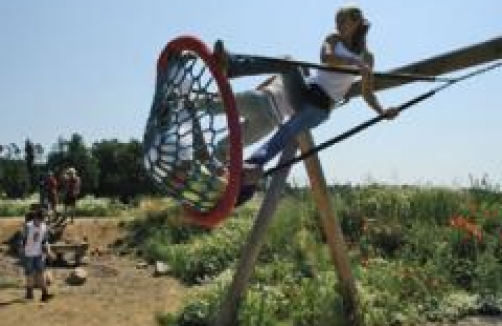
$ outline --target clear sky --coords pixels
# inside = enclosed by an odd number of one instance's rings
[[[55,143],[60,135],[67,138],[74,132],[80,133],[89,144],[97,140],[117,138],[121,140],[141,139],[153,94],[156,58],[168,40],[183,34],[193,34],[210,45],[218,38],[225,40],[227,46],[236,52],[274,56],[288,54],[299,60],[317,61],[321,41],[333,28],[333,16],[337,7],[348,2],[323,0],[307,1],[281,0],[158,1],[100,0],[73,1],[61,0],[2,0],[0,8],[0,144],[16,143],[21,145],[27,137],[47,147]],[[469,185],[469,175],[479,178],[486,173],[494,184],[502,183],[502,68],[452,87],[406,112],[396,120],[378,125],[353,138],[326,150],[320,155],[328,182],[365,182],[369,180],[398,184]],[[413,1],[381,0],[377,1],[361,0],[354,2],[360,5],[372,23],[369,44],[376,57],[376,70],[384,70],[500,36],[502,31],[502,2],[497,0],[429,0]],[[374,116],[359,98],[331,114],[330,120],[313,132],[318,143]],[[379,93],[384,105],[397,105],[432,86],[428,83]],[[293,177],[300,183],[305,177],[302,166],[293,169]],[[254,86],[254,80],[233,85],[236,90]]]

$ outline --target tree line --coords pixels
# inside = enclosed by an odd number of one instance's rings
[[[41,179],[51,170],[58,177],[69,167],[74,167],[81,178],[81,195],[94,195],[98,197],[114,197],[126,202],[140,195],[157,195],[156,189],[144,170],[142,164],[142,144],[137,140],[131,140],[127,142],[121,142],[115,139],[95,142],[90,146],[86,145],[82,136],[75,132],[69,139],[60,137],[50,150],[46,151],[42,146],[27,139],[22,147],[16,144],[0,145],[0,196],[8,198],[23,198],[37,191]]]

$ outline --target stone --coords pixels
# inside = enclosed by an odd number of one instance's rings
[[[171,270],[170,266],[163,262],[159,261],[155,262],[155,270],[154,275],[157,276],[167,275]]]
[[[81,267],[78,267],[71,271],[67,279],[68,284],[73,285],[81,285],[85,283],[88,277],[88,273],[85,269]]]

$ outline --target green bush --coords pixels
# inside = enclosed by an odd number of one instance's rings
[[[97,198],[89,195],[77,201],[75,212],[77,216],[98,217],[104,217],[121,215],[119,214],[128,208],[119,202],[118,201],[106,198]],[[38,194],[35,194],[30,197],[23,199],[4,199],[0,200],[0,215],[5,217],[16,216],[16,217],[23,216],[29,211],[31,204],[39,202]],[[62,205],[58,208],[62,211]]]
[[[208,230],[188,224],[184,222],[182,208],[175,206],[171,206],[158,211],[148,211],[145,215],[131,221],[127,224],[128,234],[124,240],[125,247],[135,251],[148,261],[162,260],[166,258],[168,249],[175,244],[180,244],[188,242],[193,238],[210,232]]]
[[[249,220],[237,219],[233,219],[226,222],[223,227],[216,229],[212,232],[201,236],[187,243],[172,245],[168,247],[159,255],[159,259],[165,261],[171,266],[173,274],[180,278],[182,281],[188,284],[198,284],[216,276],[235,262],[239,255],[250,226]]]
[[[344,313],[343,301],[337,290],[337,281],[336,272],[332,271],[321,272],[318,277],[312,278],[300,278],[297,283],[291,285],[297,288],[297,296],[289,298],[289,317],[293,325],[304,326],[317,325],[321,326],[336,325],[343,325],[342,320]]]
[[[128,207],[120,202],[119,201],[107,198],[96,198],[93,196],[88,195],[78,200],[76,205],[75,212],[76,216],[99,217],[104,217],[117,216]]]
[[[416,190],[410,198],[410,210],[409,217],[412,219],[424,222],[428,221],[432,225],[447,225],[450,218],[465,209],[465,205],[468,201],[468,194],[463,192],[446,189],[425,188]]]
[[[199,291],[194,295],[188,298],[186,303],[182,310],[174,314],[159,314],[156,319],[161,326],[209,326],[217,311],[221,303],[221,299],[226,292],[234,271],[232,270],[226,270],[213,280],[213,282]]]
[[[25,200],[19,200],[4,199],[0,200],[0,217],[19,217],[24,216],[29,209],[30,203],[29,201]]]
[[[434,188],[373,186],[332,188],[332,200],[336,205],[345,236],[351,241],[349,253],[361,302],[361,311],[365,325],[410,325],[436,321],[456,320],[471,313],[499,313],[502,307],[502,221],[502,204],[496,195],[484,193],[474,195],[468,191]],[[288,189],[288,196],[283,200],[269,228],[247,291],[238,311],[239,325],[336,325],[343,314],[343,301],[337,289],[337,276],[320,225],[320,216],[310,196],[309,191]],[[163,316],[163,325],[207,325],[216,312],[229,284],[235,263],[251,226],[256,209],[247,206],[219,228],[205,233],[192,233],[177,244],[173,244],[173,233],[176,228],[165,230],[159,227],[148,235],[152,241],[149,251],[170,263],[178,277],[188,283],[204,283],[204,293],[192,298],[178,315]],[[468,217],[482,232],[482,237],[450,224],[450,218],[460,215]],[[360,256],[370,257],[364,266],[359,265]]]
[[[405,242],[403,226],[395,223],[391,223],[393,224],[378,225],[369,230],[367,235],[369,240],[370,245],[374,248],[377,253],[384,257],[395,257],[398,251],[401,249]]]

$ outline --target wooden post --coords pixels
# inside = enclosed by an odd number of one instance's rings
[[[320,161],[317,155],[313,155],[305,160],[305,164],[310,181],[315,202],[320,214],[322,225],[330,251],[332,259],[336,269],[341,287],[340,288],[343,300],[345,316],[344,315],[345,325],[350,326],[362,325],[359,308],[357,292],[348,257],[346,253],[346,247],[340,225],[337,220],[331,203],[326,181],[323,173]],[[301,134],[298,138],[299,147],[303,153],[309,150],[315,145],[311,133],[308,131]]]
[[[281,194],[284,188],[290,168],[285,168],[274,175],[258,214],[257,218],[249,235],[230,287],[213,322],[213,326],[233,326],[238,325],[237,320],[237,312],[248,284],[249,279],[253,271],[267,230],[274,215]],[[297,148],[296,142],[290,142],[283,152],[280,159],[280,164],[293,158]]]
[[[315,201],[320,213],[322,226],[330,249],[331,256],[339,278],[341,294],[344,301],[345,324],[352,326],[361,325],[357,291],[351,269],[342,232],[333,210],[327,188],[327,185],[318,156],[314,155],[305,160],[306,168],[309,176]],[[278,172],[273,178],[257,217],[256,221],[250,233],[231,285],[221,305],[217,315],[213,322],[214,326],[230,326],[237,325],[237,312],[250,277],[253,270],[268,227],[272,219],[290,168],[286,168]],[[308,151],[314,145],[311,133],[306,131],[297,139],[302,152]],[[281,157],[280,163],[285,162],[292,158],[297,147],[291,143],[284,151]]]

